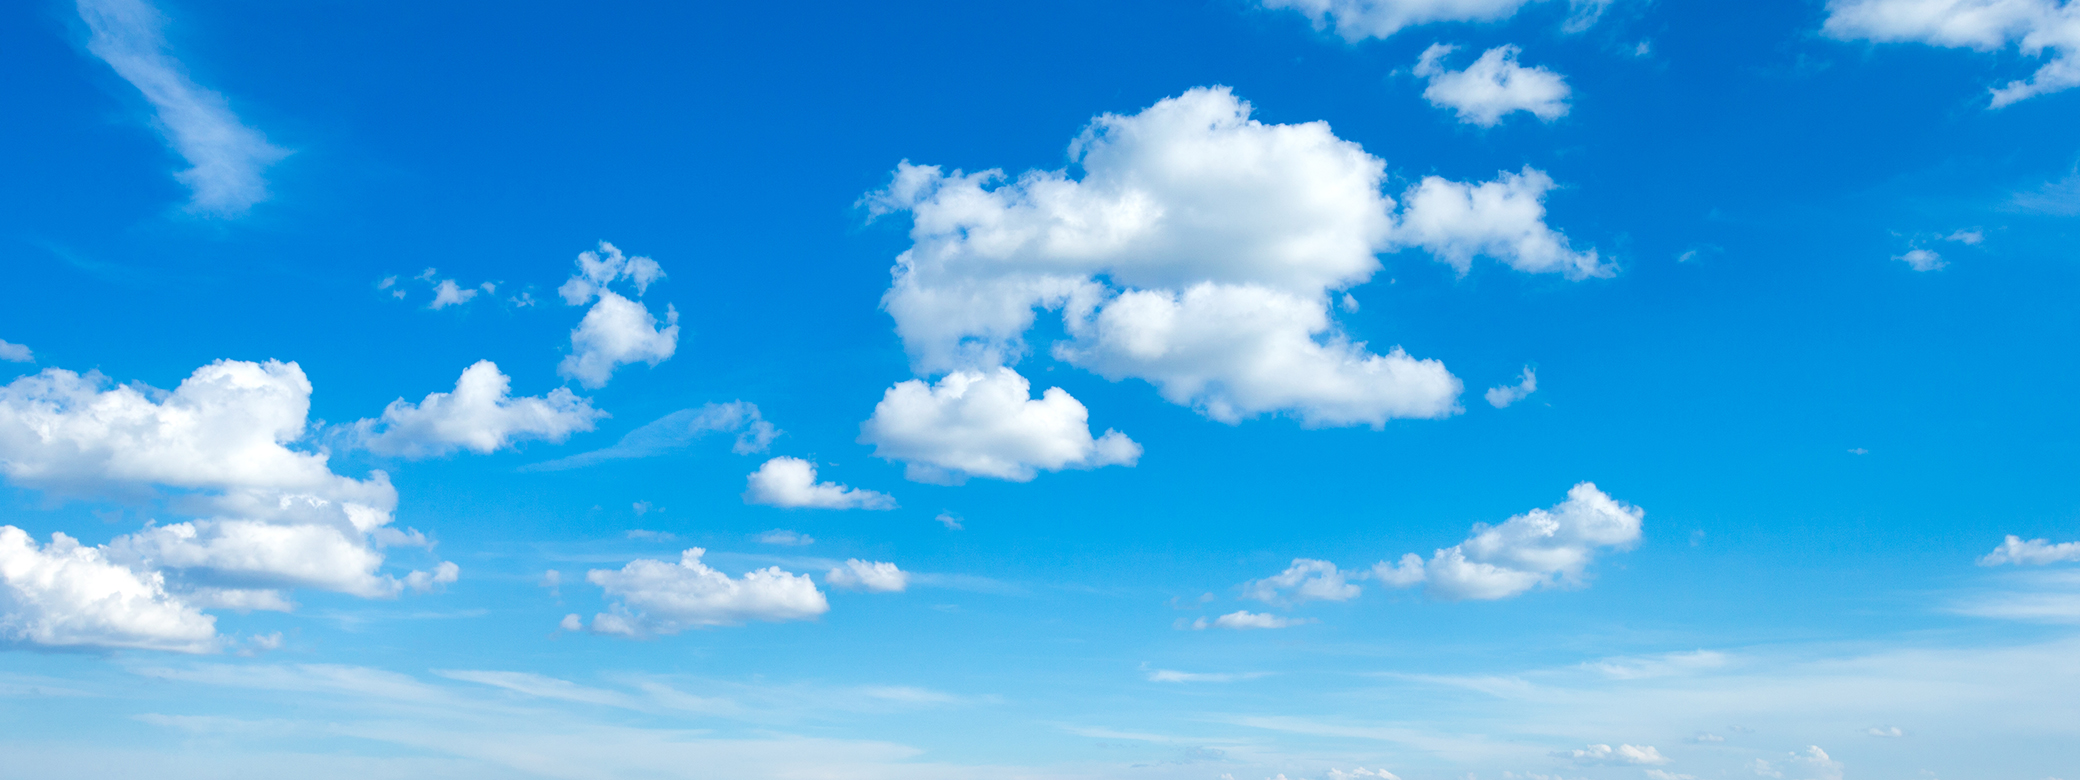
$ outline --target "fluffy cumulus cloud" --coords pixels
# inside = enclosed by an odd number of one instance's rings
[[[859,442],[874,445],[876,456],[905,463],[909,480],[954,484],[972,475],[1023,482],[1033,479],[1039,470],[1085,469],[1111,465],[1135,465],[1143,449],[1124,434],[1109,429],[1096,438],[1090,432],[1086,407],[1061,388],[1048,388],[1038,400],[1030,397],[1030,381],[1009,368],[999,367],[988,372],[954,371],[931,386],[918,379],[902,382],[889,389],[863,426]]]
[[[1506,385],[1489,388],[1484,395],[1486,401],[1495,408],[1505,408],[1537,391],[1536,373],[1527,365],[1522,371],[1519,382],[1514,385]]]
[[[737,433],[731,448],[736,454],[752,454],[766,451],[770,443],[783,432],[763,418],[756,404],[741,401],[709,403],[699,407],[680,410],[633,430],[611,447],[528,466],[526,470],[538,471],[577,468],[612,460],[651,457],[681,450],[712,433]]]
[[[652,559],[638,559],[617,570],[605,569],[588,571],[587,579],[616,601],[607,612],[596,614],[589,627],[595,632],[635,637],[675,634],[690,628],[735,625],[750,621],[775,622],[812,619],[828,611],[827,600],[808,575],[791,574],[775,566],[732,577],[703,563],[703,548],[686,549],[678,563]],[[575,623],[566,618],[566,628]]]
[[[12,635],[23,641],[97,635],[87,629],[30,630],[21,626],[103,626],[104,645],[194,648],[207,640],[209,624],[185,617],[195,608],[289,609],[283,589],[308,587],[368,597],[392,597],[407,589],[426,589],[454,580],[460,571],[451,563],[398,577],[382,572],[385,546],[430,546],[424,535],[390,526],[397,495],[382,471],[358,480],[331,472],[325,455],[289,448],[305,435],[311,385],[296,363],[226,361],[201,367],[171,393],[137,385],[111,387],[103,377],[50,369],[0,387],[0,470],[12,483],[60,497],[144,499],[170,488],[169,507],[197,519],[150,526],[91,549],[59,536],[40,549],[26,536],[12,537],[5,595]],[[158,639],[121,638],[122,625],[159,626]],[[64,611],[88,596],[103,616]]]
[[[1567,114],[1570,89],[1561,75],[1543,67],[1526,68],[1517,63],[1519,49],[1511,44],[1488,50],[1464,70],[1449,70],[1442,61],[1458,47],[1436,43],[1422,53],[1413,71],[1415,75],[1429,81],[1423,95],[1433,105],[1455,110],[1461,122],[1486,127],[1496,126],[1506,114],[1518,111],[1527,111],[1547,123]]]
[[[510,379],[489,360],[477,362],[462,372],[452,392],[432,392],[416,405],[400,398],[387,405],[380,419],[363,419],[350,427],[357,442],[377,453],[410,457],[444,456],[461,448],[488,454],[517,440],[535,438],[559,443],[575,432],[592,430],[595,421],[607,415],[567,389],[555,388],[544,396],[510,397]]]
[[[910,212],[913,246],[899,257],[884,303],[918,373],[987,372],[1020,358],[1039,310],[1060,310],[1067,339],[1052,345],[1052,356],[1114,380],[1136,378],[1151,382],[1163,397],[1228,423],[1271,412],[1292,414],[1311,426],[1380,425],[1392,418],[1438,418],[1455,413],[1462,385],[1439,361],[1418,359],[1397,348],[1375,350],[1343,333],[1329,313],[1338,292],[1369,280],[1380,268],[1379,253],[1419,246],[1463,270],[1476,255],[1492,257],[1521,270],[1579,277],[1609,274],[1592,252],[1578,253],[1544,223],[1543,198],[1554,182],[1533,168],[1479,185],[1429,178],[1408,192],[1411,208],[1397,216],[1395,200],[1384,193],[1386,162],[1334,134],[1325,122],[1279,125],[1254,121],[1251,107],[1223,87],[1193,89],[1130,116],[1100,115],[1069,147],[1082,178],[1059,171],[1030,171],[1011,180],[995,169],[971,174],[903,163],[888,188],[866,198],[872,213]]]
[[[1669,759],[1660,754],[1654,746],[1637,746],[1622,744],[1615,747],[1605,744],[1592,744],[1583,749],[1556,752],[1552,754],[1557,757],[1568,758],[1582,765],[1623,765],[1646,766],[1669,764]]]
[[[1423,585],[1431,596],[1449,600],[1494,600],[1518,595],[1537,587],[1580,584],[1586,568],[1602,550],[1628,550],[1640,539],[1644,511],[1613,499],[1585,481],[1570,489],[1567,500],[1549,509],[1536,509],[1493,527],[1477,523],[1470,538],[1455,546],[1437,550],[1428,561],[1411,552],[1395,563],[1381,562],[1374,567],[1373,576],[1385,584],[1400,587]]]
[[[834,482],[816,482],[816,465],[800,458],[781,456],[769,460],[748,477],[743,499],[747,503],[789,508],[848,509],[888,510],[896,508],[896,502],[888,495],[868,490],[852,488]]]
[[[1407,27],[1439,22],[1495,21],[1508,18],[1530,0],[1262,0],[1266,8],[1289,8],[1303,13],[1319,27],[1331,26],[1343,38],[1354,42],[1369,37],[1385,38]],[[1601,4],[1593,4],[1600,12]]]
[[[2061,562],[2080,561],[2080,542],[2069,542],[2054,544],[2045,539],[2024,540],[2014,535],[2008,535],[2001,546],[1978,560],[1980,566],[1993,566],[2006,564],[2029,565],[2042,565]]]
[[[1359,595],[1361,588],[1345,579],[1353,573],[1340,571],[1335,564],[1327,561],[1301,558],[1293,560],[1290,566],[1278,575],[1244,583],[1243,597],[1273,604],[1295,604],[1318,600],[1331,601],[1346,601]]]
[[[1904,262],[1915,271],[1920,272],[1934,271],[1945,267],[1949,264],[1935,251],[1923,248],[1915,248],[1893,258]]]
[[[908,574],[900,570],[895,564],[888,562],[871,562],[859,559],[848,559],[843,565],[832,569],[826,575],[826,582],[833,587],[880,593],[905,591],[908,583]]]
[[[191,81],[181,63],[170,55],[162,30],[166,20],[158,10],[142,0],[79,0],[76,8],[90,31],[87,50],[110,65],[116,73],[140,91],[155,112],[155,126],[191,167],[174,176],[192,191],[191,211],[235,218],[269,197],[263,171],[288,153],[268,143],[262,133],[242,123],[222,96]]]
[[[1831,0],[1823,32],[1838,39],[1883,42],[1908,42],[1991,51],[2015,45],[2026,55],[2050,58],[2031,76],[1991,89],[1990,105],[1996,109],[2033,96],[2064,90],[2080,84],[2080,5],[2068,0]]]
[[[592,306],[572,334],[572,352],[557,366],[560,374],[593,389],[605,385],[619,366],[641,362],[654,366],[675,354],[679,331],[676,309],[667,304],[663,328],[645,305],[609,289],[618,282],[632,286],[638,299],[646,292],[648,286],[665,275],[658,263],[648,257],[627,257],[615,246],[602,240],[597,251],[581,252],[576,261],[579,270],[557,290],[568,306],[580,306],[592,301]]]
[[[84,546],[62,533],[53,534],[49,545],[40,547],[23,529],[0,525],[0,642],[33,644],[48,647],[110,647],[205,652],[218,647],[213,618],[167,592],[162,574],[138,572],[109,561],[103,549]]]

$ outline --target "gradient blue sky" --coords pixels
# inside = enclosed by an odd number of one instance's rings
[[[843,4],[254,3],[24,2],[0,10],[1,142],[16,150],[0,183],[0,360],[0,777],[1058,778],[1615,780],[2080,778],[2080,495],[2075,495],[2080,277],[2080,6],[2069,0],[1849,0],[1720,4],[1645,0],[1394,0]]]

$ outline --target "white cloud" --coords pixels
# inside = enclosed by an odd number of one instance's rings
[[[481,292],[488,293],[495,291],[495,284],[488,282],[484,283],[477,288],[463,288],[452,279],[443,279],[434,285],[435,299],[429,304],[428,309],[438,310],[446,307],[467,303]]]
[[[756,538],[760,543],[787,546],[806,546],[816,542],[813,537],[790,530],[780,529],[775,529],[759,534]]]
[[[888,495],[872,491],[852,488],[833,482],[816,482],[816,466],[803,459],[781,456],[769,460],[748,477],[744,501],[751,504],[762,504],[785,508],[853,509],[885,510],[897,507],[894,499]]]
[[[1789,760],[1793,763],[1801,763],[1809,765],[1816,774],[1816,780],[1842,780],[1844,767],[1842,763],[1831,758],[1822,748],[1810,745],[1803,753],[1792,753]]]
[[[651,283],[664,276],[659,264],[647,257],[626,258],[613,244],[601,241],[598,252],[581,252],[576,261],[578,270],[558,291],[568,305],[578,306],[597,299],[571,335],[573,352],[558,365],[559,374],[592,388],[605,386],[618,366],[640,362],[655,366],[675,354],[678,331],[676,309],[668,304],[664,328],[644,305],[608,289],[609,284],[624,280],[633,285],[639,298]]]
[[[1943,238],[1945,240],[1975,246],[1984,242],[1984,231],[1975,228],[1970,230],[1960,229]]]
[[[1146,669],[1145,665],[1147,680],[1153,682],[1187,683],[1192,682],[1210,682],[1221,683],[1261,678],[1270,674],[1265,672],[1229,673],[1195,673],[1162,669]]]
[[[1496,408],[1505,408],[1535,392],[1537,388],[1536,376],[1532,368],[1526,366],[1522,370],[1520,383],[1513,385],[1506,385],[1489,388],[1484,395],[1486,401]]]
[[[1899,738],[1905,736],[1905,732],[1898,726],[1889,726],[1885,727],[1872,727],[1868,729],[1866,733],[1873,737],[1890,738]]]
[[[226,361],[201,367],[171,393],[137,385],[108,387],[105,378],[52,368],[0,387],[0,471],[16,484],[63,497],[142,499],[171,487],[169,506],[199,519],[149,526],[87,553],[67,551],[76,564],[49,569],[65,576],[94,577],[89,558],[124,566],[186,604],[247,609],[289,609],[278,588],[313,587],[367,597],[390,597],[455,579],[452,563],[399,578],[380,573],[383,546],[429,546],[423,535],[390,527],[397,494],[380,470],[361,481],[331,472],[326,455],[287,448],[305,435],[311,385],[296,363]],[[106,587],[85,581],[78,588]]]
[[[2049,50],[2052,57],[2027,80],[2016,80],[1991,91],[1990,107],[1997,108],[2034,96],[2060,91],[2080,84],[2080,4],[2055,0],[1831,0],[1823,32],[1838,39],[1883,42],[1915,42],[1944,47],[1960,47],[1989,52],[2015,43],[2025,55],[2042,56]]]
[[[1908,251],[1902,255],[1894,256],[1893,259],[1906,262],[1914,271],[1921,272],[1933,271],[1945,267],[1948,263],[1942,259],[1938,253],[1932,250],[1916,248]]]
[[[1252,613],[1246,610],[1240,610],[1235,612],[1221,615],[1211,621],[1202,617],[1193,622],[1190,627],[1194,630],[1204,630],[1208,628],[1216,628],[1236,630],[1267,629],[1275,629],[1305,624],[1313,621],[1305,619],[1293,619],[1266,613]]]
[[[1398,776],[1384,769],[1369,770],[1363,767],[1358,767],[1349,771],[1345,771],[1331,768],[1328,775],[1329,780],[1361,780],[1365,778],[1374,778],[1378,780],[1401,780]]]
[[[269,196],[262,171],[289,153],[268,143],[260,132],[241,123],[223,96],[190,81],[182,64],[170,55],[161,30],[166,20],[159,11],[141,0],[78,0],[78,12],[90,30],[89,51],[109,64],[119,75],[138,89],[155,110],[155,125],[172,148],[192,166],[174,176],[192,191],[190,211],[230,217],[238,217]]]
[[[2070,561],[2080,561],[2080,542],[2071,542],[2052,544],[2046,539],[2036,539],[2025,541],[2014,535],[2007,535],[2002,545],[1977,561],[1982,566],[1993,566],[2005,564],[2038,565]]]
[[[1347,572],[1339,571],[1334,563],[1296,557],[1285,571],[1271,577],[1249,581],[1243,585],[1243,597],[1273,604],[1290,605],[1316,600],[1343,601],[1359,596],[1361,590],[1360,586],[1346,582]]]
[[[1675,773],[1657,769],[1645,769],[1644,774],[1652,780],[1697,780],[1696,776],[1687,774]]]
[[[1669,759],[1663,756],[1652,746],[1637,746],[1622,744],[1614,748],[1606,744],[1590,744],[1587,748],[1552,753],[1555,757],[1569,758],[1582,765],[1661,765],[1669,763]]]
[[[0,339],[0,360],[11,362],[34,362],[33,354],[28,346],[12,343]]]
[[[907,479],[954,484],[972,475],[1023,482],[1033,479],[1039,469],[1094,468],[1110,465],[1135,465],[1142,448],[1123,434],[1109,429],[1095,439],[1089,431],[1087,409],[1062,388],[1048,388],[1038,400],[1030,398],[1030,382],[1009,368],[1000,367],[988,372],[953,371],[931,387],[920,380],[903,381],[890,388],[862,427],[859,442],[874,445],[876,457],[905,462]]]
[[[1423,95],[1432,105],[1455,109],[1460,122],[1486,127],[1496,126],[1504,115],[1517,111],[1527,111],[1547,123],[1567,114],[1571,91],[1562,76],[1542,66],[1527,68],[1517,63],[1518,47],[1508,44],[1488,50],[1471,65],[1460,71],[1448,70],[1441,61],[1458,47],[1439,43],[1433,45],[1422,53],[1412,73],[1429,81]]]
[[[949,512],[941,511],[934,519],[939,522],[949,530],[957,531],[964,529],[964,519],[959,515]]]
[[[902,162],[889,187],[864,199],[872,214],[911,213],[913,246],[898,258],[893,284],[883,299],[915,368],[922,375],[995,369],[1021,358],[1038,309],[1060,310],[1068,340],[1053,344],[1052,356],[1112,379],[1144,378],[1167,399],[1228,423],[1274,411],[1293,414],[1309,425],[1382,425],[1387,418],[1440,418],[1456,412],[1460,383],[1436,360],[1416,360],[1397,348],[1376,352],[1346,335],[1329,316],[1335,293],[1369,280],[1381,267],[1377,254],[1420,245],[1463,271],[1475,255],[1493,256],[1523,271],[1560,272],[1574,278],[1612,273],[1590,253],[1577,253],[1542,221],[1551,178],[1531,168],[1478,186],[1431,178],[1410,190],[1411,207],[1397,225],[1394,200],[1383,193],[1385,161],[1332,133],[1325,122],[1275,126],[1250,119],[1252,108],[1223,87],[1193,89],[1133,115],[1099,115],[1070,146],[1083,176],[1072,180],[1066,171],[1030,171],[1008,181],[997,169],[971,174]]]
[[[788,573],[776,566],[752,571],[735,579],[702,563],[704,548],[688,548],[678,563],[649,559],[634,560],[618,570],[590,570],[586,579],[604,590],[607,596],[618,601],[607,612],[596,615],[591,624],[592,631],[630,636],[669,635],[694,627],[734,625],[753,620],[775,622],[812,619],[828,611],[827,600],[808,576]]]
[[[1543,198],[1556,184],[1546,173],[1527,166],[1519,173],[1502,172],[1495,181],[1471,184],[1427,176],[1407,193],[1400,240],[1421,247],[1465,274],[1475,256],[1492,257],[1520,271],[1532,273],[1557,272],[1570,279],[1615,276],[1616,266],[1601,261],[1596,250],[1574,252],[1568,239],[1545,224]]]
[[[701,407],[680,410],[631,431],[610,447],[524,467],[528,471],[558,470],[582,467],[610,460],[656,456],[684,448],[711,433],[738,433],[731,449],[738,454],[751,454],[766,451],[770,442],[783,432],[763,419],[757,406],[741,400],[726,403],[708,403]]]
[[[1639,541],[1644,511],[1614,500],[1586,481],[1571,488],[1565,503],[1510,518],[1500,526],[1475,525],[1472,536],[1457,546],[1437,550],[1428,562],[1411,552],[1394,564],[1382,561],[1374,567],[1374,576],[1388,585],[1403,587],[1425,584],[1428,594],[1450,600],[1487,600],[1511,597],[1534,588],[1580,584],[1585,569],[1600,549],[1627,550]]]
[[[510,445],[514,440],[533,438],[559,443],[575,432],[593,430],[595,420],[608,416],[568,390],[557,387],[544,396],[514,398],[509,395],[510,381],[491,360],[477,362],[462,372],[452,393],[434,392],[415,405],[400,398],[387,405],[380,420],[362,419],[351,426],[359,443],[377,453],[410,457],[436,457],[464,449],[485,454]]]
[[[1262,0],[1265,8],[1289,8],[1303,13],[1319,27],[1333,24],[1335,31],[1346,40],[1355,41],[1368,37],[1386,38],[1407,27],[1439,22],[1498,21],[1509,17],[1530,0]]]
[[[101,549],[83,546],[63,533],[53,534],[49,545],[41,547],[21,528],[0,525],[0,642],[33,644],[48,647],[119,647],[207,653],[218,648],[213,618],[168,592],[161,574],[141,573],[109,561]]]
[[[826,583],[833,587],[881,593],[905,591],[908,583],[908,574],[900,570],[895,564],[888,562],[871,562],[858,559],[848,559],[843,565],[832,569],[826,575]]]

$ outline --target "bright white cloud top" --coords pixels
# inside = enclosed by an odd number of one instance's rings
[[[1346,40],[1355,41],[1369,37],[1386,38],[1407,27],[1439,22],[1497,21],[1510,17],[1530,0],[1262,0],[1265,8],[1289,8],[1303,13],[1319,27],[1330,25]]]
[[[54,533],[48,546],[39,546],[25,531],[10,525],[0,527],[0,642],[29,644],[46,647],[127,648],[209,653],[218,647],[215,620],[167,591],[161,573],[140,573],[109,561],[103,549],[84,546],[62,533]]]
[[[224,97],[193,82],[180,62],[170,55],[162,31],[166,21],[159,11],[142,0],[78,0],[78,11],[91,33],[87,48],[139,91],[155,110],[155,124],[170,146],[192,166],[174,176],[192,191],[191,211],[218,216],[238,217],[270,196],[262,173],[289,153],[269,143],[261,132],[246,125],[233,113]]]
[[[1593,250],[1580,254],[1544,223],[1543,198],[1554,182],[1535,168],[1476,185],[1428,177],[1408,192],[1409,206],[1397,219],[1394,199],[1385,194],[1386,162],[1334,134],[1324,122],[1277,126],[1252,120],[1250,105],[1220,87],[1194,89],[1130,116],[1098,116],[1069,149],[1084,175],[1072,180],[1065,171],[1030,171],[1008,182],[1000,170],[949,174],[934,166],[900,165],[890,187],[866,199],[875,215],[907,210],[914,217],[913,246],[901,255],[883,303],[919,373],[991,370],[1020,358],[1037,309],[1060,310],[1068,339],[1052,347],[1054,357],[1114,380],[1137,378],[1153,383],[1164,398],[1229,423],[1267,413],[1286,412],[1313,426],[1382,425],[1391,418],[1440,418],[1455,413],[1462,384],[1438,361],[1413,358],[1397,347],[1379,353],[1347,336],[1328,313],[1332,294],[1369,280],[1381,267],[1377,254],[1418,245],[1464,272],[1477,255],[1497,258],[1519,270],[1579,278],[1610,275]]]
[[[1087,409],[1062,388],[1048,388],[1038,400],[1030,397],[1030,382],[1010,368],[1000,367],[988,372],[954,371],[930,387],[919,379],[902,382],[889,389],[863,426],[859,442],[874,445],[876,456],[906,463],[906,478],[921,482],[958,483],[973,475],[1020,482],[1032,480],[1040,470],[1085,469],[1113,465],[1133,466],[1143,449],[1124,434],[1109,429],[1095,439],[1089,430]]]
[[[510,379],[489,360],[477,362],[462,372],[452,393],[432,392],[416,405],[400,398],[387,405],[380,419],[362,419],[350,427],[358,442],[377,453],[417,458],[443,456],[463,448],[481,454],[511,446],[516,440],[537,439],[561,443],[573,433],[592,430],[597,420],[608,415],[565,388],[555,388],[544,396],[510,397]]]
[[[1992,52],[2014,44],[2028,57],[2051,57],[2027,79],[2019,79],[1991,90],[1990,107],[2000,108],[2025,99],[2080,86],[2080,5],[2068,0],[1831,0],[1822,31],[1838,39],[1880,42],[1911,42]]]
[[[782,456],[770,459],[748,477],[743,499],[746,503],[768,505],[783,508],[849,509],[887,510],[896,508],[896,501],[888,495],[869,490],[852,488],[833,482],[817,482],[816,464],[799,458]]]
[[[1538,587],[1581,586],[1587,566],[1604,550],[1628,550],[1640,540],[1644,510],[1616,501],[1586,481],[1571,488],[1565,502],[1548,509],[1535,509],[1496,526],[1476,525],[1471,536],[1460,544],[1437,550],[1428,561],[1411,552],[1395,563],[1382,562],[1376,565],[1372,576],[1389,586],[1403,587],[1423,585],[1428,595],[1445,600],[1492,600],[1516,596]]]
[[[677,563],[652,559],[634,560],[618,570],[596,569],[587,572],[587,580],[603,589],[607,596],[616,600],[608,612],[596,614],[589,627],[593,632],[634,637],[675,634],[691,628],[737,625],[749,621],[776,622],[813,619],[829,610],[826,598],[807,575],[794,575],[774,566],[732,577],[703,563],[705,548],[686,549]]]
[[[625,257],[615,245],[601,241],[597,251],[584,251],[577,258],[578,271],[557,290],[567,305],[580,306],[596,300],[571,335],[572,351],[558,367],[559,374],[590,388],[604,387],[619,366],[640,362],[654,366],[670,358],[676,350],[679,331],[677,309],[667,304],[664,328],[644,304],[608,289],[611,285],[622,281],[633,287],[639,299],[651,283],[665,276],[659,264],[647,257]]]
[[[1423,52],[1413,70],[1413,74],[1429,81],[1423,95],[1432,105],[1454,109],[1461,122],[1490,128],[1500,123],[1505,115],[1518,111],[1529,112],[1546,123],[1566,115],[1571,91],[1562,76],[1542,66],[1527,68],[1518,64],[1519,47],[1508,45],[1491,48],[1463,70],[1449,70],[1443,59],[1459,47],[1439,43],[1431,46]]]
[[[106,380],[53,368],[0,387],[0,469],[12,483],[57,497],[137,499],[161,487],[181,491],[173,504],[199,519],[147,527],[92,550],[58,536],[40,552],[26,536],[14,539],[8,580],[11,625],[58,625],[69,619],[59,610],[88,596],[114,612],[92,621],[103,633],[17,629],[18,637],[110,646],[174,645],[190,649],[205,648],[210,640],[187,615],[195,607],[288,610],[284,589],[310,588],[381,599],[455,580],[460,570],[450,562],[398,578],[381,572],[384,546],[428,546],[424,535],[390,527],[397,496],[384,472],[359,480],[331,472],[325,455],[287,448],[305,435],[311,385],[296,363],[226,361],[203,366],[171,393],[132,386],[106,387]],[[124,626],[144,633],[124,635]]]

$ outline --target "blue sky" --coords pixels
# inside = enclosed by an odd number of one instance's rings
[[[2080,7],[2067,0],[1848,0],[1723,4],[1602,0],[1329,0],[793,6],[164,2],[89,0],[10,5],[0,36],[12,164],[0,182],[0,245],[11,282],[0,342],[0,777],[1056,778],[1618,780],[2077,777],[2080,566],[2074,230],[2080,225]]]

